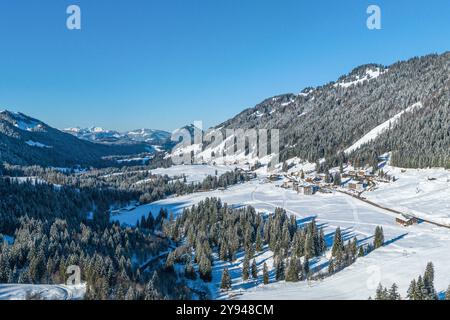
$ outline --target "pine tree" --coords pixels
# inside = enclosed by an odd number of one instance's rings
[[[297,268],[298,265],[296,260],[295,259],[291,259],[288,265],[286,275],[286,281],[291,282],[297,282],[299,279],[299,272]]]
[[[263,282],[265,285],[269,284],[269,279],[268,268],[266,263],[264,263],[263,268]]]
[[[251,272],[252,276],[253,279],[257,279],[258,277],[258,271],[256,261],[254,258],[252,264],[251,268]]]
[[[327,246],[324,233],[324,229],[322,228],[320,229],[319,240],[319,254],[324,254],[326,252],[327,248]]]
[[[309,258],[314,257],[314,240],[311,233],[308,232],[306,237],[305,248],[305,257]]]
[[[284,280],[285,274],[285,268],[283,259],[279,258],[279,259],[276,264],[276,279],[277,281]]]
[[[256,237],[255,244],[255,248],[257,252],[261,252],[263,249],[263,243],[261,235],[261,232],[258,230]]]
[[[394,283],[391,287],[389,291],[389,299],[392,300],[401,300],[401,297],[399,293],[398,292],[398,286]]]
[[[424,284],[422,276],[419,276],[416,285],[416,300],[426,300],[428,296],[427,297],[427,292]]]
[[[339,226],[336,230],[334,237],[333,245],[332,250],[332,256],[336,258],[337,265],[338,263],[339,265],[342,261],[342,258],[344,249],[344,245],[342,236],[341,231]]]
[[[417,295],[416,290],[417,292],[417,286],[416,281],[414,278],[411,282],[409,287],[407,291],[407,298],[410,300],[417,300]]]
[[[358,251],[358,244],[357,239],[358,238],[354,237],[351,243],[350,247],[350,251],[353,259],[357,257]]]
[[[364,252],[364,247],[362,246],[360,246],[359,249],[358,257],[363,257],[365,253]]]
[[[375,249],[379,248],[384,245],[384,235],[383,228],[379,226],[377,226],[375,232],[374,243],[374,247]]]
[[[377,288],[376,293],[375,300],[386,300],[385,292],[383,287],[380,282]]]
[[[200,278],[205,281],[210,282],[212,279],[212,273],[211,275],[212,269],[211,262],[208,258],[203,255],[202,256],[200,259],[199,268]]]
[[[249,275],[250,269],[249,260],[247,256],[244,257],[242,272],[242,278],[245,282],[246,281],[249,279]]]
[[[227,268],[226,267],[223,271],[222,275],[221,284],[221,289],[226,290],[230,290],[232,285],[231,278],[229,272]]]
[[[309,260],[306,256],[303,264],[303,270],[302,270],[304,278],[307,278],[308,276],[310,271]]]
[[[434,267],[432,262],[429,262],[426,267],[423,279],[424,282],[424,286],[427,293],[428,299],[433,300],[437,299],[437,295],[436,291],[434,287]]]

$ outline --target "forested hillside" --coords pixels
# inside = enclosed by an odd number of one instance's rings
[[[235,117],[221,124],[216,128],[277,128],[281,130],[282,161],[296,156],[312,162],[325,158],[330,165],[350,159],[358,163],[371,163],[375,157],[389,151],[393,152],[392,163],[397,166],[414,167],[439,166],[450,167],[450,136],[448,128],[450,127],[450,52],[439,55],[435,54],[396,63],[390,66],[384,66],[372,64],[361,66],[336,81],[317,88],[306,88],[299,94],[286,94],[267,99],[253,108],[244,111]],[[345,155],[344,151],[376,127],[404,111],[416,103],[421,103],[422,107],[405,113],[386,130],[380,132],[368,143]]]

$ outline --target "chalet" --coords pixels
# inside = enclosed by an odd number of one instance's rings
[[[298,187],[298,193],[305,195],[314,195],[319,189],[317,186],[313,185],[302,185]]]
[[[353,181],[348,183],[348,189],[358,191],[363,191],[365,188],[364,184],[360,182],[357,182]]]
[[[396,223],[397,223],[405,227],[413,225],[418,223],[418,219],[417,218],[410,216],[402,215],[396,218]]]

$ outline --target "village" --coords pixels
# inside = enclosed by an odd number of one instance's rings
[[[349,162],[344,168],[336,169],[326,173],[318,173],[314,170],[306,171],[301,170],[274,174],[269,175],[268,180],[273,181],[282,181],[281,188],[293,190],[302,195],[309,196],[313,196],[317,193],[329,193],[338,192],[343,193],[380,208],[388,210],[396,214],[395,222],[400,225],[407,227],[419,223],[421,220],[409,214],[381,206],[366,199],[363,195],[364,192],[369,192],[376,189],[379,184],[395,182],[397,177],[384,173],[382,169],[374,173],[372,168],[354,168]]]

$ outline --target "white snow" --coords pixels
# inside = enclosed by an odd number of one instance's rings
[[[362,146],[376,139],[380,135],[384,132],[388,130],[397,123],[401,116],[406,113],[413,112],[417,109],[422,108],[422,103],[418,102],[409,107],[395,115],[393,117],[374,128],[357,141],[351,146],[344,151],[344,153],[349,154],[354,151],[358,149]]]
[[[347,88],[364,82],[365,81],[372,80],[377,78],[381,75],[388,71],[389,70],[382,70],[379,68],[372,69],[368,68],[367,70],[366,68],[366,74],[362,77],[356,76],[357,80],[346,82],[339,82],[335,84],[334,83],[334,87],[338,87],[339,86],[343,88]]]
[[[380,184],[378,188],[373,191],[364,193],[365,197],[374,202],[391,208],[395,210],[416,216],[423,219],[450,226],[450,171],[439,168],[425,169],[404,169],[388,166],[383,168],[384,172],[396,177],[397,180],[393,183],[387,184]]]
[[[122,159],[117,160],[117,161],[119,164],[124,163],[137,162],[141,162],[144,166],[150,159],[150,157],[134,157],[136,158]]]
[[[40,122],[29,119],[18,113],[14,113],[14,115],[15,121],[14,126],[24,131],[33,131],[41,127],[42,125]]]
[[[42,299],[49,300],[80,300],[84,297],[86,290],[85,284],[71,286],[65,285],[43,285],[21,284],[0,284],[0,300],[23,300],[27,299],[27,296],[35,295],[39,295]]]
[[[28,145],[33,147],[44,148],[53,148],[50,146],[48,146],[39,142],[31,141],[33,140],[29,140],[25,142]]]
[[[139,207],[133,211],[120,214],[110,219],[132,225],[143,215],[151,213],[156,215],[162,206],[177,215],[185,208],[197,203],[207,197],[219,197],[225,202],[236,207],[251,205],[261,212],[273,212],[276,206],[285,208],[288,214],[293,214],[303,223],[310,221],[312,217],[317,217],[316,222],[324,228],[327,241],[330,245],[335,227],[340,226],[346,240],[356,236],[360,242],[372,242],[375,226],[382,226],[387,244],[382,248],[376,250],[365,257],[359,258],[355,264],[321,281],[291,283],[279,282],[265,286],[260,283],[242,283],[239,270],[240,261],[231,264],[218,261],[214,266],[213,283],[217,289],[223,267],[230,267],[233,280],[233,289],[231,294],[244,299],[365,299],[374,295],[379,282],[388,287],[394,282],[399,286],[401,295],[405,296],[410,281],[423,273],[427,262],[432,261],[435,266],[436,274],[435,285],[438,292],[444,291],[450,283],[448,268],[450,261],[450,252],[447,247],[450,240],[450,230],[427,223],[422,223],[406,228],[395,223],[396,214],[376,207],[344,194],[337,193],[308,196],[300,195],[293,191],[284,189],[272,183],[264,183],[262,179],[231,187],[224,191],[219,190],[193,194],[163,200]],[[412,207],[420,206],[429,207],[432,200],[436,209],[442,206],[441,213],[449,205],[446,181],[448,172],[438,170],[423,173],[423,177],[431,174],[437,178],[429,183],[436,182],[436,190],[440,190],[440,196],[429,198],[433,193],[428,184],[421,184],[424,194],[423,199],[408,199],[409,190],[414,190],[416,185],[401,176],[397,183],[405,180],[404,192],[394,192],[400,186],[388,185],[379,191],[373,191],[374,195],[383,191],[391,203],[403,203]],[[268,250],[257,260],[261,270],[263,261],[270,263],[271,254]],[[217,292],[215,298],[227,298]],[[326,260],[322,260],[323,268],[326,269]],[[418,177],[411,173],[411,181]],[[363,195],[370,197],[368,192]]]

